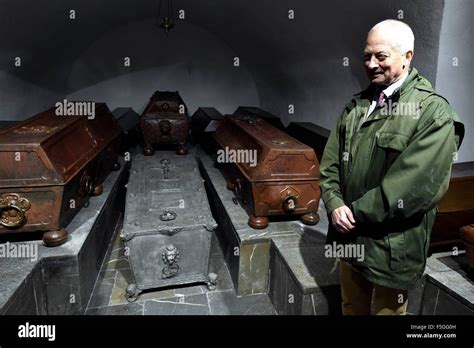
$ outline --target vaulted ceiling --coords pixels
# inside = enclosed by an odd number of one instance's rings
[[[316,63],[339,59],[345,49],[348,56],[352,54],[357,57],[361,49],[368,27],[365,23],[373,23],[380,19],[393,16],[399,8],[406,8],[406,17],[423,21],[424,30],[419,34],[439,32],[439,24],[428,16],[418,16],[429,7],[439,12],[430,1],[423,1],[425,6],[408,5],[408,1],[389,1],[374,11],[375,0],[358,1],[357,7],[347,1],[339,0],[329,2],[304,0],[289,1],[253,0],[224,1],[220,0],[173,0],[175,14],[180,8],[185,10],[185,21],[190,31],[195,26],[209,31],[246,60],[257,71],[262,65],[283,69],[302,60],[314,59]],[[55,90],[64,90],[67,74],[51,74],[59,70],[67,71],[78,56],[97,39],[106,33],[129,25],[134,22],[150,19],[155,20],[159,4],[158,0],[101,0],[97,1],[67,0],[56,1],[50,0],[4,0],[0,5],[0,68],[30,81],[34,81]],[[178,39],[172,29],[168,40],[179,40],[186,46],[186,32],[182,31]],[[22,69],[14,69],[13,58],[18,56],[22,58]],[[69,19],[69,10],[76,10],[76,20]],[[289,21],[287,12],[294,9],[295,19]],[[363,74],[355,69],[356,76],[363,79]],[[141,33],[137,32],[137,41]],[[163,1],[162,9],[167,1]]]

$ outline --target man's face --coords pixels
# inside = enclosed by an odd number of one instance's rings
[[[408,51],[404,56],[392,48],[388,38],[378,31],[369,34],[364,51],[364,59],[366,71],[371,82],[377,85],[388,85],[398,80],[408,68],[409,58],[411,58],[412,51]]]

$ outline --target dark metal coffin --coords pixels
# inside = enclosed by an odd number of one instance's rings
[[[456,245],[462,246],[459,233],[459,229],[464,226],[474,223],[474,186],[474,162],[468,162],[464,163],[457,163],[453,164],[451,179],[448,190],[444,196],[438,204],[438,211],[434,226],[432,231],[431,244],[432,249],[436,248],[441,249],[442,247],[449,249]]]
[[[112,169],[118,169],[117,145],[121,131],[106,105],[97,103],[95,107],[95,119],[90,119],[84,116],[58,116],[53,108],[0,131],[0,234],[7,234],[13,238],[21,233],[42,231],[45,245],[54,246],[66,242],[67,234],[64,228],[88,201],[91,195],[99,195],[102,191],[101,185]]]
[[[223,170],[228,179],[227,186],[234,192],[250,215],[249,225],[254,228],[265,228],[268,224],[268,216],[289,216],[296,215],[301,216],[303,223],[314,224],[319,221],[318,210],[320,196],[319,181],[319,165],[314,150],[298,141],[260,118],[249,118],[245,116],[226,116],[215,132],[214,137],[219,147],[217,154],[217,163]],[[255,154],[253,161],[245,161],[243,157],[251,157],[251,153]],[[242,155],[234,158],[231,156],[239,153]]]
[[[216,150],[216,145],[212,135],[214,133],[224,116],[216,109],[211,107],[200,107],[193,115],[191,119],[191,132],[195,143],[200,144],[204,150],[208,153],[214,153]]]
[[[289,134],[298,140],[314,149],[316,153],[319,162],[321,162],[322,156],[328,139],[330,134],[330,130],[319,126],[309,122],[291,122],[287,129],[288,134]]]
[[[240,106],[234,111],[233,115],[236,116],[259,117],[263,119],[267,122],[280,130],[285,131],[285,127],[281,121],[280,118],[264,110],[257,107],[245,106]]]
[[[122,234],[135,282],[129,285],[127,292],[127,299],[133,302],[141,291],[154,288],[199,282],[208,282],[208,272],[211,234],[217,226],[212,216],[204,186],[195,157],[179,156],[169,152],[160,152],[160,155],[151,157],[139,156],[133,159],[126,201],[124,226]]]
[[[187,108],[178,92],[164,92],[156,91],[150,99],[141,117],[141,122],[140,122],[145,144],[144,151],[144,155],[154,155],[154,150],[153,145],[178,145],[178,154],[186,154],[186,143],[189,130],[189,118]]]

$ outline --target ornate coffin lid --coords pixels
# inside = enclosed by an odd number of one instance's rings
[[[257,156],[257,162],[256,167],[247,162],[239,162],[235,163],[250,182],[275,181],[317,180],[319,176],[319,164],[313,149],[297,140],[258,117],[234,116],[226,115],[213,136],[223,150],[233,150],[237,152],[241,150],[256,150]]]
[[[247,106],[240,106],[234,111],[233,115],[236,116],[259,117],[263,119],[279,129],[285,131],[285,127],[281,121],[279,117],[257,107]]]
[[[124,218],[124,228],[123,233],[126,240],[142,235],[158,234],[169,235],[187,231],[196,231],[204,229],[213,230],[217,225],[211,213],[204,185],[198,167],[196,158],[189,156],[181,156],[168,152],[160,152],[152,156],[139,155],[133,158],[128,185]]]
[[[144,112],[143,110],[142,116],[147,115],[153,115],[165,113],[174,113],[183,117],[185,116],[188,117],[187,109],[186,105],[177,91],[176,92],[164,91],[156,91],[151,97],[149,102],[146,106]],[[179,105],[184,105],[185,109],[183,114],[179,113]]]
[[[64,185],[80,171],[93,159],[112,141],[122,132],[105,103],[95,103],[95,119],[89,119],[84,116],[56,116],[54,107],[39,114],[0,131],[0,188],[14,187],[57,185]]]

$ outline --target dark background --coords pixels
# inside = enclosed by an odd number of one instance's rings
[[[415,34],[415,56],[413,65],[435,85],[437,90],[449,100],[466,125],[466,136],[458,158],[460,162],[474,160],[472,129],[474,125],[472,113],[474,69],[472,64],[474,7],[473,0],[362,0],[356,1],[272,0],[173,0],[176,24],[166,38],[162,29],[156,26],[159,0],[61,0],[0,0],[0,120],[22,120],[48,108],[61,99],[106,102],[111,110],[119,106],[132,107],[140,113],[154,90],[178,90],[192,113],[200,106],[214,106],[223,113],[231,113],[240,105],[259,106],[279,116],[285,124],[294,121],[309,121],[331,129],[343,106],[353,94],[365,88],[368,83],[362,64],[362,51],[367,32],[376,22],[389,18],[396,18],[403,10],[403,20],[411,26]],[[179,9],[185,9],[185,21],[177,18]],[[295,20],[288,20],[289,9],[295,10]],[[131,57],[131,67],[124,66],[124,57]],[[295,114],[288,114],[288,104],[295,105]],[[76,20],[69,19],[70,9],[76,10]],[[15,57],[21,57],[21,67],[14,67]],[[240,67],[233,67],[234,57],[240,57]],[[343,66],[343,57],[349,58],[349,66]],[[454,67],[451,60],[458,58],[459,66]]]

